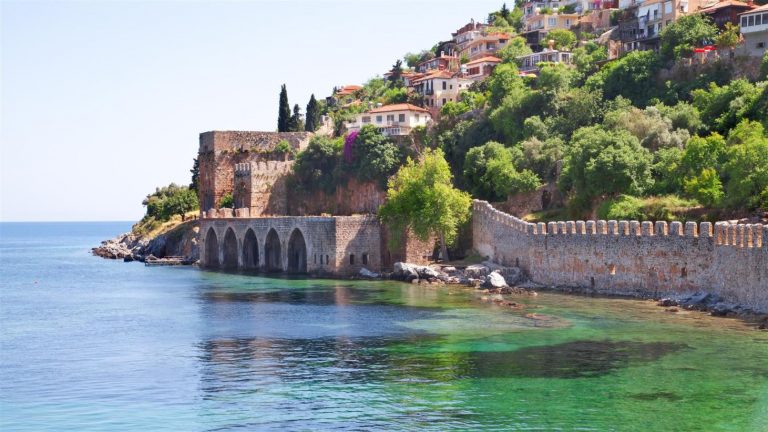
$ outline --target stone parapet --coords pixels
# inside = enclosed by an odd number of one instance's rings
[[[483,201],[473,201],[473,245],[478,252],[503,265],[516,265],[524,269],[534,281],[548,285],[585,287],[604,293],[631,295],[656,295],[689,292],[699,290],[714,292],[729,300],[751,306],[759,310],[768,311],[768,226],[760,224],[709,223],[650,221],[565,221],[532,224],[500,211]]]

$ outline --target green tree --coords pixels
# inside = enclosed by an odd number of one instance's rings
[[[191,175],[191,182],[188,188],[196,192],[198,191],[199,183],[199,162],[198,158],[193,158],[193,166],[190,171]]]
[[[173,194],[166,199],[163,209],[169,219],[172,215],[180,215],[183,220],[186,213],[199,208],[197,193],[195,191],[188,188],[181,188],[178,192]]]
[[[404,87],[395,87],[387,90],[383,95],[383,100],[385,105],[392,104],[403,103],[407,102],[408,96],[407,89]]]
[[[569,51],[576,43],[577,39],[574,33],[569,30],[563,29],[554,29],[547,33],[547,40],[554,40],[554,48],[558,50]]]
[[[452,174],[441,150],[427,150],[418,162],[409,158],[406,163],[388,183],[387,200],[379,210],[379,216],[382,221],[392,227],[394,232],[401,232],[408,230],[421,239],[426,241],[431,235],[439,236],[444,260],[449,259],[447,246],[455,241],[459,226],[469,219],[471,199],[468,194],[455,188],[452,183]]]
[[[278,126],[278,132],[288,132],[290,127],[291,117],[291,113],[289,105],[288,100],[286,85],[282,84],[279,99]]]
[[[652,172],[654,183],[650,193],[658,195],[674,194],[682,192],[682,183],[680,163],[683,156],[683,150],[674,147],[660,149],[653,154],[653,161]]]
[[[234,199],[232,193],[226,193],[220,198],[218,207],[221,208],[234,208]]]
[[[738,25],[735,25],[731,22],[727,22],[722,30],[718,34],[715,40],[715,42],[718,48],[726,48],[733,49],[739,43],[740,37],[740,30]]]
[[[365,125],[359,132],[355,140],[355,144],[353,148],[353,164],[357,178],[363,181],[379,181],[382,185],[386,184],[386,180],[396,171],[403,161],[404,156],[399,147],[394,144],[389,138],[385,136],[373,125]]]
[[[710,130],[724,133],[733,128],[743,119],[758,115],[765,115],[755,113],[753,107],[761,95],[756,86],[743,79],[737,79],[724,86],[719,86],[712,82],[707,89],[697,89],[692,92],[693,104],[698,110],[705,125],[709,126]]]
[[[647,149],[643,148],[635,137],[626,131],[608,131],[599,126],[580,128],[573,135],[565,158],[563,170],[560,180],[560,187],[566,190],[573,190],[578,197],[589,199],[602,196],[616,196],[620,194],[640,195],[652,185],[651,167],[652,159]]]
[[[409,53],[411,52],[407,53],[403,56],[405,60],[408,67],[413,68],[417,66],[417,65],[421,60],[422,54],[420,53]]]
[[[517,57],[528,55],[533,52],[524,38],[518,36],[510,39],[497,53],[504,63],[511,63],[520,66],[522,62]]]
[[[518,90],[522,90],[524,86],[519,74],[517,67],[513,64],[501,64],[496,67],[491,75],[488,79],[488,88],[490,92],[490,102],[492,107],[496,107],[500,105],[503,99],[508,95]]]
[[[684,189],[686,194],[694,198],[705,206],[710,207],[718,205],[724,196],[723,187],[717,172],[711,168],[705,169],[697,176],[689,178],[684,181]]]
[[[573,63],[579,73],[579,81],[582,81],[596,72],[599,68],[598,63],[607,60],[607,49],[604,47],[593,42],[587,42],[584,46],[578,47],[573,50]]]
[[[288,132],[298,132],[304,130],[304,124],[300,110],[299,104],[295,104],[293,109],[293,113],[289,121]]]
[[[689,178],[697,176],[707,169],[712,169],[719,171],[725,161],[727,155],[727,151],[725,139],[720,135],[715,133],[705,138],[697,136],[691,139],[686,145],[679,163],[679,167],[681,175]]]
[[[404,86],[404,82],[402,76],[403,69],[402,66],[402,60],[397,59],[391,70],[390,69],[391,74],[388,78],[389,83],[390,87],[396,88],[400,88]]]
[[[320,124],[321,119],[321,115],[319,107],[314,95],[312,94],[306,108],[306,114],[305,131],[312,132],[316,131]]]
[[[466,156],[464,164],[464,176],[467,180],[473,194],[482,198],[492,200],[502,200],[511,194],[534,190],[541,185],[540,179],[531,170],[517,170],[519,164],[523,157],[522,152],[518,149],[510,149],[497,142],[490,141],[481,146],[470,149]]]
[[[728,150],[727,161],[724,166],[723,173],[727,179],[725,188],[726,192],[725,202],[729,207],[754,209],[759,208],[768,209],[768,139],[764,134],[762,126],[758,122],[743,121],[734,131],[742,138],[732,140],[729,135],[729,142],[735,143]]]
[[[558,91],[565,90],[569,88],[574,79],[574,70],[567,65],[560,63],[555,63],[545,62],[539,64],[540,74],[539,72],[538,84],[539,88],[546,91]]]
[[[702,45],[713,41],[717,33],[717,28],[707,15],[699,14],[689,14],[681,17],[676,21],[664,28],[660,33],[661,41],[661,45],[660,54],[664,59],[669,60],[687,56],[693,53],[693,49],[698,45]]]
[[[343,142],[343,138],[332,139],[325,136],[313,136],[306,149],[297,155],[293,171],[296,179],[301,187],[306,190],[321,190],[327,193],[333,192],[339,179],[337,168],[341,163],[341,155]]]
[[[605,98],[612,99],[621,96],[629,99],[637,106],[645,106],[651,98],[656,97],[659,91],[654,84],[656,74],[660,68],[658,58],[653,51],[634,51],[621,58],[607,64],[597,73],[588,78],[585,84],[589,89],[596,90],[601,89]]]

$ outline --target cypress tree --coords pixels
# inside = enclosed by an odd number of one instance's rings
[[[312,94],[306,108],[305,125],[305,131],[312,132],[318,129],[320,117],[319,112],[318,105],[316,100],[314,94]]]
[[[303,123],[299,105],[295,103],[293,110],[293,115],[290,117],[288,131],[293,132],[299,132],[304,130],[304,123]]]
[[[199,162],[198,158],[193,158],[193,166],[190,171],[192,175],[191,178],[191,182],[188,188],[196,192],[198,191],[199,179]]]
[[[279,102],[278,125],[278,132],[288,132],[290,128],[291,113],[289,105],[288,100],[286,85],[284,83],[281,87]]]

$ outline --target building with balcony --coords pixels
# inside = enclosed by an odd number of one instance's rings
[[[572,62],[572,53],[567,51],[562,51],[547,49],[540,52],[518,57],[519,63],[520,64],[519,71],[522,73],[534,73],[538,72],[538,64],[544,62],[571,64]]]
[[[752,3],[747,3],[735,0],[725,0],[723,1],[716,1],[702,2],[699,12],[710,17],[715,25],[720,29],[724,28],[726,24],[730,22],[734,25],[739,25],[739,15],[750,11],[758,7]]]
[[[469,62],[462,66],[462,73],[466,79],[474,81],[479,81],[484,79],[489,76],[497,65],[502,62],[500,58],[492,56],[487,56]]]
[[[465,77],[461,77],[459,73],[453,73],[446,71],[435,71],[413,82],[413,90],[421,96],[423,101],[424,107],[430,110],[435,115],[445,103],[457,101],[461,91],[465,91],[474,81]]]
[[[420,73],[425,73],[436,70],[445,70],[454,72],[459,70],[459,57],[455,56],[446,55],[442,54],[438,57],[420,62],[416,67],[416,71]]]
[[[746,55],[757,57],[762,57],[765,53],[768,42],[768,5],[764,5],[739,15],[741,32],[744,39],[744,43],[743,50]]]
[[[556,29],[564,29],[569,30],[573,27],[577,26],[579,22],[579,15],[574,13],[564,14],[553,13],[549,15],[533,15],[525,24],[525,30],[521,35],[526,41],[533,51],[541,51],[547,44],[546,34],[550,31]]]
[[[658,50],[660,43],[660,34],[663,29],[685,15],[698,12],[700,0],[654,0],[638,1],[634,0],[628,1],[620,1],[620,8],[625,9],[619,18],[618,29],[613,36],[621,43],[621,52],[624,53],[635,50]]]
[[[428,110],[411,104],[402,103],[382,106],[377,107],[366,112],[357,115],[355,120],[346,124],[347,130],[351,132],[358,131],[365,125],[372,125],[378,128],[384,135],[391,136],[398,136],[409,135],[413,128],[420,126],[426,126],[432,121],[432,117]]]

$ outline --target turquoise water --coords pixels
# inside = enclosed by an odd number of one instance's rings
[[[274,279],[199,271],[193,268],[149,268],[91,257],[87,251],[101,240],[129,229],[128,223],[0,224],[0,431],[61,431],[144,430],[148,431],[309,430],[435,430],[768,431],[768,333],[756,331],[735,320],[711,318],[699,313],[670,314],[648,302],[542,294],[534,298],[508,298],[523,305],[520,309],[496,304],[467,289],[378,282]]]

